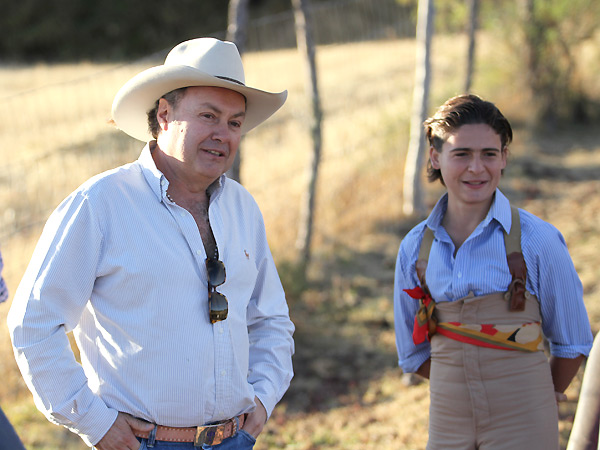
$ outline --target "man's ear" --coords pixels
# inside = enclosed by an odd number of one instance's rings
[[[157,112],[157,120],[160,127],[162,131],[168,130],[168,125],[172,108],[170,104],[169,104],[165,98],[161,98],[158,105]]]
[[[432,146],[430,146],[429,151],[429,155],[431,163],[431,165],[434,169],[438,170],[440,169],[439,160],[439,152]]]

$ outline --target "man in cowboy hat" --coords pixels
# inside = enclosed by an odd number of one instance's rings
[[[115,125],[128,134],[147,143],[137,161],[90,179],[66,199],[50,217],[14,299],[8,320],[17,361],[39,409],[53,422],[64,425],[101,450],[112,449],[162,448],[179,441],[181,448],[252,448],[269,415],[288,387],[292,376],[293,332],[285,297],[266,239],[263,221],[255,201],[243,187],[223,175],[232,163],[242,135],[271,116],[284,103],[287,93],[269,93],[245,86],[242,63],[235,44],[202,37],[177,45],[168,55],[164,65],[145,70],[126,83],[115,96],[112,113]],[[66,332],[73,329],[83,364],[76,363]]]

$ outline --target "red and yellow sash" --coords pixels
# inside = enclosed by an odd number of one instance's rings
[[[535,322],[518,325],[471,324],[465,324],[457,322],[441,322],[437,324],[437,332],[451,339],[466,343],[484,347],[507,350],[515,350],[527,352],[534,352],[543,350],[543,338],[540,322]]]
[[[413,331],[413,342],[417,345],[431,338],[436,332],[449,338],[458,341],[484,347],[507,350],[515,350],[527,352],[534,352],[543,350],[543,336],[540,322],[534,322],[516,325],[472,324],[466,324],[458,322],[438,322],[434,316],[435,302],[420,286],[415,288],[403,290],[411,297],[419,301],[419,308],[415,316]]]

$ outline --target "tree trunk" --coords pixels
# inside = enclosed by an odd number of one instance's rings
[[[521,10],[521,18],[524,37],[524,45],[523,52],[526,58],[525,66],[527,81],[535,107],[536,121],[547,131],[553,130],[558,122],[557,107],[560,103],[561,80],[564,76],[550,50],[552,46],[548,39],[548,28],[555,25],[547,24],[537,11],[537,0],[519,0],[519,6]]]
[[[403,211],[405,215],[425,215],[425,210],[422,188],[421,172],[426,150],[423,123],[427,119],[427,114],[430,80],[430,50],[433,33],[433,19],[434,11],[433,0],[419,0],[416,39],[416,58],[415,81],[413,96],[413,103],[411,119],[409,147],[407,153],[404,171],[403,196]]]
[[[313,40],[309,0],[292,0],[294,11],[296,37],[298,49],[305,59],[307,72],[306,83],[306,91],[311,98],[312,114],[310,127],[313,145],[312,161],[310,166],[309,183],[304,197],[300,220],[300,227],[297,242],[297,247],[300,252],[300,260],[303,277],[311,257],[311,243],[312,239],[318,175],[321,154],[322,138],[321,128],[322,112],[318,87],[315,52],[315,48]]]
[[[468,94],[471,90],[474,70],[474,65],[476,42],[476,33],[478,26],[478,20],[479,0],[469,0],[469,5],[470,15],[468,29],[468,41],[467,68],[464,92]]]
[[[235,43],[239,51],[240,55],[244,52],[247,38],[248,14],[248,8],[249,0],[229,0],[228,23],[226,39],[227,40]],[[241,145],[237,152],[232,166],[227,173],[228,177],[241,183]]]

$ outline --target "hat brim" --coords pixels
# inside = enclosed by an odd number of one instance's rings
[[[153,139],[148,129],[147,112],[154,107],[156,100],[168,92],[179,88],[197,86],[205,86],[226,88],[241,93],[246,99],[246,114],[242,127],[242,134],[246,133],[266,120],[278,110],[284,104],[287,97],[287,91],[272,93],[249,87],[230,81],[216,77],[189,66],[180,65],[176,66],[166,66],[162,65],[148,69],[138,74],[125,83],[117,93],[112,104],[112,117],[117,127],[129,135],[144,142]]]

